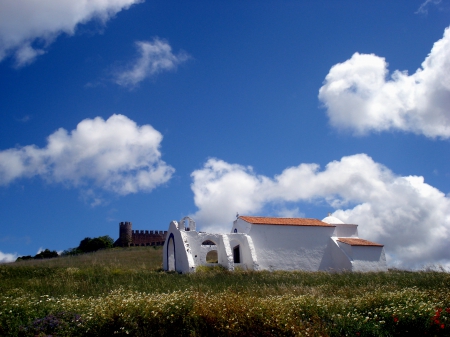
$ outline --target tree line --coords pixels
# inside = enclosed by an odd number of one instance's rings
[[[97,251],[101,249],[106,249],[113,248],[114,241],[109,235],[93,238],[87,237],[80,241],[79,247],[71,248],[64,250],[61,254],[61,256],[66,256],[75,255]],[[36,259],[41,259],[54,258],[60,256],[57,251],[53,250],[46,249],[33,256],[30,255],[18,257],[16,261],[20,261]]]

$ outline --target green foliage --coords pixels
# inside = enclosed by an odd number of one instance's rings
[[[199,268],[196,273],[185,275],[161,272],[162,248],[134,247],[132,248],[103,250],[94,253],[62,257],[57,259],[24,261],[0,266],[0,336],[102,336],[121,335],[144,336],[383,336],[417,335],[450,336],[450,273],[431,271],[411,272],[395,270],[384,273],[264,272],[243,271],[231,272],[218,266]]]
[[[51,258],[57,257],[59,256],[57,252],[55,251],[51,251],[48,249],[46,249],[35,255],[34,259],[38,259]]]
[[[87,237],[81,241],[77,249],[78,250],[85,253],[92,252],[102,249],[113,248],[113,244],[114,242],[112,238],[108,236],[102,236],[96,238],[90,239],[92,238]]]
[[[46,249],[37,254],[33,257],[29,255],[27,256],[18,257],[16,260],[16,262],[29,260],[36,259],[45,259],[57,257],[60,255],[55,251],[51,251],[48,249]]]
[[[21,261],[30,260],[34,258],[30,255],[26,255],[28,256],[22,256],[17,258],[16,261],[16,262]]]
[[[80,241],[80,243],[78,247],[66,250],[61,254],[64,256],[71,256],[86,253],[94,252],[102,249],[106,249],[113,248],[114,240],[110,236],[106,235],[107,236],[102,236],[95,238],[87,237]]]

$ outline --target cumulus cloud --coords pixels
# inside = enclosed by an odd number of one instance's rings
[[[17,253],[12,253],[14,254],[8,253],[4,253],[0,251],[0,263],[8,263],[13,262],[18,258]]]
[[[357,154],[331,162],[322,171],[318,164],[303,164],[289,168],[272,178],[256,174],[252,168],[213,159],[208,160],[202,168],[191,173],[193,181],[191,187],[194,193],[194,200],[198,210],[193,216],[203,230],[225,232],[230,230],[231,222],[236,211],[242,215],[264,214],[266,208],[274,204],[291,204],[297,202],[321,202],[326,203],[335,210],[334,215],[347,223],[359,223],[359,232],[361,237],[385,244],[389,265],[415,268],[430,263],[437,263],[450,268],[450,253],[448,246],[450,235],[450,198],[440,191],[424,182],[423,176],[398,176],[386,167],[364,154]]]
[[[116,74],[114,81],[121,86],[134,87],[147,78],[155,75],[163,71],[175,70],[179,64],[187,60],[189,57],[186,53],[181,52],[177,55],[173,54],[171,46],[165,41],[156,38],[152,41],[139,41],[135,42],[136,46],[140,55],[137,59],[128,66],[126,70],[121,71]]]
[[[174,169],[161,160],[161,154],[159,150],[162,139],[162,135],[150,125],[139,126],[133,121],[122,115],[114,115],[105,121],[99,117],[92,119],[85,119],[78,124],[76,129],[69,132],[62,128],[50,135],[47,140],[47,147],[41,148],[31,145],[9,149],[0,152],[0,185],[6,185],[17,179],[39,176],[50,182],[63,183],[74,186],[84,186],[88,184],[102,189],[124,195],[141,191],[150,191],[159,185],[168,181],[172,176]]]
[[[325,79],[324,84],[319,91],[319,98],[325,106],[331,125],[339,129],[351,129],[357,134],[365,134],[371,131],[400,130],[425,135],[426,137],[448,139],[450,135],[450,79],[448,75],[450,71],[450,28],[446,28],[442,39],[435,43],[430,53],[425,59],[420,68],[412,75],[397,70],[388,78],[387,64],[384,58],[371,54],[362,54],[356,53],[348,60],[332,67]]]
[[[63,33],[71,35],[75,32],[77,25],[88,22],[93,19],[97,19],[104,23],[120,11],[128,8],[132,5],[144,1],[141,0],[38,0],[1,0],[0,5],[0,61],[10,55],[14,56],[17,66],[23,66],[33,62],[36,57],[44,53],[47,46],[52,43],[57,36]]]

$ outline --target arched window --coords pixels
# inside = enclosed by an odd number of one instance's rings
[[[202,245],[216,245],[216,243],[210,240],[206,240],[202,242]]]

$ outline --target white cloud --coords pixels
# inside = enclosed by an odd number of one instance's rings
[[[385,244],[390,266],[417,267],[432,263],[450,267],[450,250],[447,249],[450,238],[450,198],[440,191],[424,182],[423,177],[413,176],[398,176],[365,154],[358,154],[330,162],[322,172],[317,164],[303,164],[285,169],[282,173],[272,178],[256,174],[251,168],[214,159],[208,160],[202,169],[197,170],[192,173],[193,182],[191,186],[198,211],[193,215],[202,230],[228,232],[236,212],[242,214],[264,214],[266,208],[276,204],[303,202],[325,202],[335,209],[334,215],[346,222],[359,224],[359,232],[361,237]]]
[[[174,70],[181,63],[187,60],[189,57],[186,53],[181,52],[177,55],[173,54],[171,46],[165,41],[155,38],[152,42],[146,41],[140,41],[136,42],[136,46],[140,54],[140,56],[124,70],[116,74],[114,81],[121,86],[134,87],[146,78],[153,76],[163,71]]]
[[[419,8],[415,13],[416,14],[428,14],[428,9],[429,5],[437,5],[441,3],[443,1],[441,0],[426,0],[425,2],[421,4]]]
[[[85,203],[90,204],[91,207],[96,207],[100,205],[106,205],[108,204],[108,200],[106,200],[96,191],[92,189],[86,189],[81,192],[80,195],[81,198]]]
[[[76,129],[69,132],[61,128],[49,136],[47,140],[48,144],[45,148],[39,148],[34,145],[30,145],[6,150],[0,152],[0,185],[6,185],[19,178],[39,176],[51,182],[65,183],[74,186],[85,186],[89,184],[102,189],[123,195],[143,191],[150,191],[159,185],[168,181],[175,170],[161,159],[159,148],[162,140],[162,135],[150,125],[137,126],[133,121],[122,115],[114,115],[105,121],[99,117],[84,120],[79,123]]]
[[[17,258],[18,257],[17,253],[12,253],[14,254],[8,253],[4,253],[0,251],[0,263],[7,263],[14,262]]]
[[[358,134],[365,134],[371,131],[400,130],[424,135],[431,138],[450,138],[450,132],[450,64],[450,28],[446,28],[442,39],[436,42],[420,68],[412,75],[395,70],[390,79],[386,79],[388,73],[386,59],[372,54],[363,54],[355,53],[350,59],[331,68],[319,93],[319,98],[325,105],[331,125],[339,129],[352,129]]]
[[[96,19],[100,20],[104,23],[120,11],[144,0],[24,0],[1,0],[0,5],[0,61],[10,55],[14,55],[17,66],[23,66],[32,62],[39,55],[43,54],[47,46],[59,35],[63,33],[71,35],[75,32],[77,25]]]

